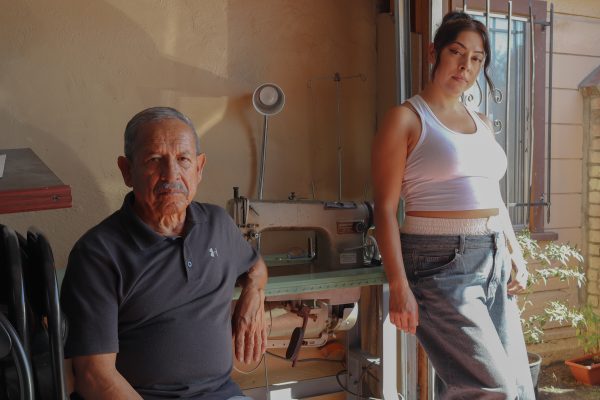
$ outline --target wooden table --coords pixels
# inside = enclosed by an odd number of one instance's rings
[[[39,158],[31,149],[26,148],[20,149],[0,149],[0,155],[6,155],[3,175],[0,179],[0,214],[63,208],[68,208],[72,206],[71,187],[64,184]]]

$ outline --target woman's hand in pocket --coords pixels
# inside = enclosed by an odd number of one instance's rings
[[[516,295],[521,293],[525,291],[528,285],[528,280],[529,274],[527,270],[527,262],[520,260],[516,260],[512,259],[512,275],[507,287],[507,291],[509,295]]]

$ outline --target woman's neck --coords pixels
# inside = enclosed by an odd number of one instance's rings
[[[433,84],[429,84],[419,95],[426,101],[428,105],[432,106],[436,109],[441,110],[452,110],[456,109],[460,106],[459,95],[447,93],[437,87]]]

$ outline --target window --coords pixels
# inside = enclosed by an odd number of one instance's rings
[[[474,87],[464,94],[463,100],[466,104],[479,108],[480,112],[486,113],[486,91],[488,92],[487,115],[494,123],[497,140],[507,153],[508,161],[508,172],[501,182],[502,197],[508,206],[512,221],[517,229],[526,227],[543,238],[553,238],[551,233],[544,235],[544,222],[547,210],[549,186],[546,180],[547,171],[545,167],[546,145],[546,95],[545,91],[546,75],[546,25],[537,22],[546,21],[546,1],[533,1],[532,11],[534,24],[533,43],[534,61],[532,65],[531,26],[529,14],[528,1],[513,1],[510,44],[510,64],[509,79],[507,88],[508,2],[504,0],[492,1],[489,22],[490,44],[493,52],[490,73],[496,89],[492,94],[486,87],[483,73]],[[485,1],[468,1],[467,12],[485,24]],[[463,9],[464,5],[462,0],[451,0],[452,9]]]
[[[507,88],[507,58],[508,42],[507,38],[508,22],[506,18],[491,17],[488,29],[490,36],[490,44],[494,52],[490,68],[495,90],[488,95],[488,116],[493,122],[497,140],[501,145],[507,154],[509,168],[501,183],[501,190],[504,201],[508,204],[513,224],[519,226],[526,225],[527,211],[526,207],[522,204],[527,203],[530,159],[530,149],[528,115],[529,93],[526,89],[529,85],[525,68],[528,63],[526,55],[528,50],[526,28],[527,23],[523,20],[513,20],[511,24],[511,49],[509,83]],[[477,107],[481,113],[486,114],[484,96],[486,83],[482,73],[476,85],[466,92],[463,101],[468,105]],[[485,17],[475,17],[485,23]]]

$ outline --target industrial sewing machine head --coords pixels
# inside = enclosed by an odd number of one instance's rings
[[[365,256],[369,261],[374,257],[369,250],[370,246],[365,243],[367,232],[373,224],[373,208],[371,203],[365,202],[358,203],[349,201],[341,202],[330,202],[311,200],[301,200],[275,201],[250,199],[239,196],[237,188],[234,188],[234,198],[228,202],[228,211],[241,231],[248,240],[259,241],[262,233],[266,231],[296,231],[301,230],[314,232],[314,245],[310,239],[306,254],[309,258],[315,271],[321,271],[345,269],[365,266]]]

